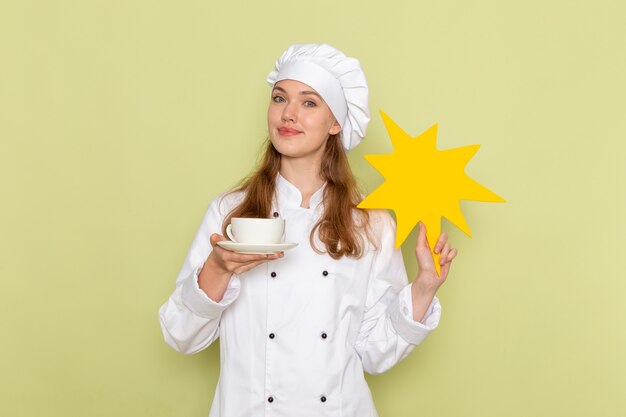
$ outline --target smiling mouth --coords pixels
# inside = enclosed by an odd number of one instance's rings
[[[293,136],[303,133],[294,129],[284,128],[280,128],[279,127],[278,132],[281,136]]]

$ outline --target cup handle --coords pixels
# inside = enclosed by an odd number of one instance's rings
[[[229,224],[226,228],[226,233],[228,237],[229,237],[231,241],[236,242],[238,241],[234,238],[234,236],[232,232],[232,224]]]

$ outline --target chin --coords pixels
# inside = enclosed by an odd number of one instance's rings
[[[294,143],[290,141],[286,140],[280,140],[271,139],[272,144],[278,153],[284,156],[289,157],[296,157],[301,156],[301,151],[298,146]]]

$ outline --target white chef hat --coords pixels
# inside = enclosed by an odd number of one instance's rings
[[[340,51],[327,44],[302,44],[291,46],[280,56],[275,65],[275,70],[268,75],[267,81],[272,87],[276,82],[286,79],[299,81],[316,90],[328,105],[331,111],[342,128],[341,137],[344,148],[348,151],[358,145],[365,135],[370,118],[368,103],[368,88],[365,76],[357,59],[348,57]]]

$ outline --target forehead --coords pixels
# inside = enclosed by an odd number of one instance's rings
[[[315,94],[319,96],[319,93],[314,89],[308,85],[302,82],[296,80],[287,79],[276,82],[273,89],[280,89],[285,91],[289,93],[296,93],[294,94],[303,93],[310,93]]]

